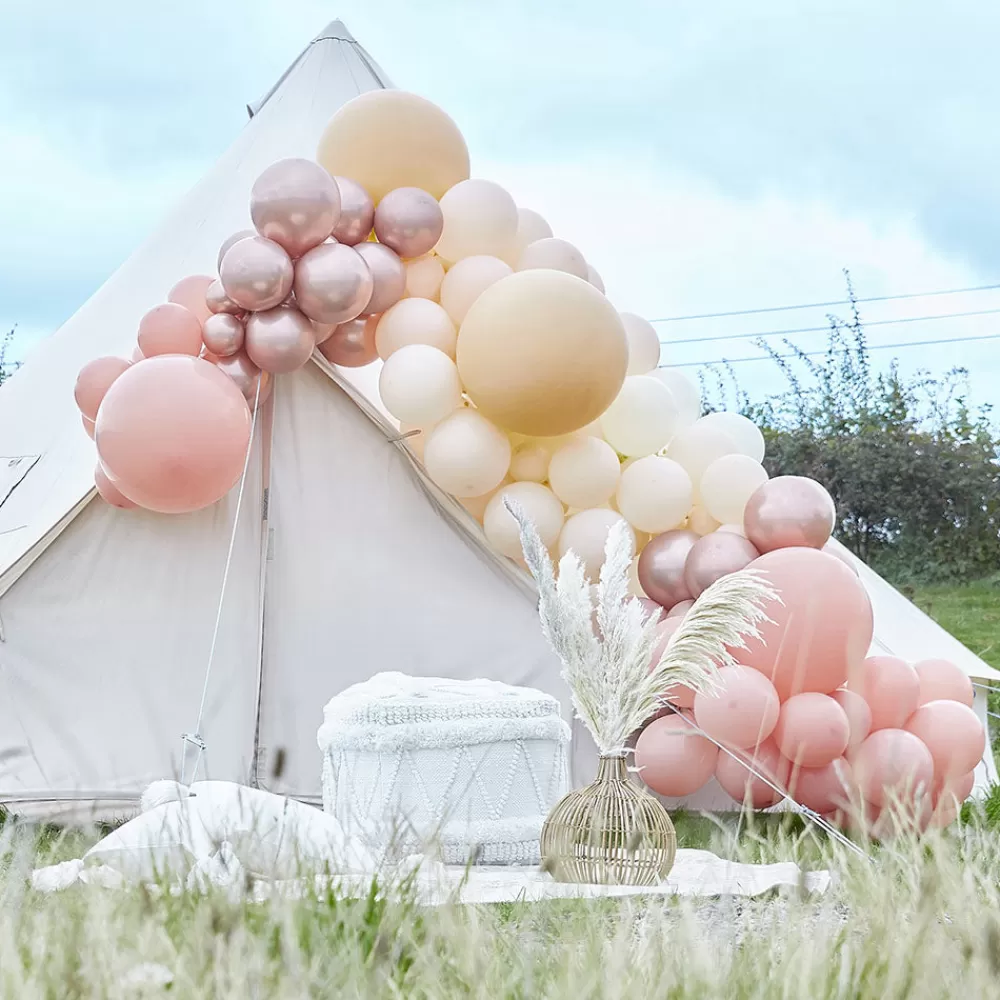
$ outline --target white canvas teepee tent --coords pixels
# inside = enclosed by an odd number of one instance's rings
[[[337,107],[361,92],[390,84],[339,21],[317,36],[267,96],[250,110],[251,120],[232,147],[159,229],[0,391],[0,802],[19,812],[51,817],[121,813],[130,809],[149,780],[181,774],[182,734],[194,729],[204,692],[205,767],[209,776],[256,783],[312,800],[319,799],[320,763],[315,737],[324,702],[345,687],[384,669],[460,678],[487,677],[533,686],[570,702],[538,627],[530,581],[492,553],[463,509],[430,484],[379,407],[372,372],[340,373],[321,361],[280,380],[258,423],[245,489],[203,512],[171,517],[117,510],[93,499],[94,448],[81,426],[71,393],[79,367],[100,354],[130,354],[139,318],[185,274],[213,271],[218,246],[230,233],[248,226],[248,195],[254,178],[277,158],[313,155],[320,132]],[[1000,677],[874,576],[865,574],[876,605],[877,633],[894,652],[911,653],[893,637],[926,635],[915,654],[951,656],[975,677]],[[582,780],[594,762],[576,725],[575,780]],[[272,766],[279,749],[286,765],[277,777]]]

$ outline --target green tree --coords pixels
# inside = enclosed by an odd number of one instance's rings
[[[17,366],[16,362],[8,362],[7,356],[13,340],[14,332],[13,327],[0,341],[0,385],[6,379]]]

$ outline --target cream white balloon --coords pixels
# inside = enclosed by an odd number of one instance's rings
[[[678,428],[678,411],[670,390],[655,378],[647,375],[627,376],[617,397],[600,418],[605,440],[621,454],[630,457],[643,457],[657,452],[671,441]]]
[[[698,491],[701,503],[713,518],[723,524],[742,524],[744,507],[755,490],[768,480],[768,474],[761,464],[745,454],[738,453],[722,456],[711,463],[702,475]]]
[[[562,271],[573,275],[584,280],[588,278],[588,265],[582,253],[570,243],[558,238],[550,237],[533,242],[525,247],[518,258],[516,266],[517,271],[544,269]]]
[[[455,263],[469,256],[479,255],[506,256],[514,245],[518,224],[518,209],[508,192],[494,182],[474,178],[457,183],[439,200],[444,220],[442,233],[435,250],[446,262]]]
[[[379,393],[385,407],[396,419],[418,427],[428,427],[442,420],[461,405],[461,386],[456,365],[448,356],[437,348],[422,344],[412,344],[395,351],[383,364],[379,377]]]
[[[405,294],[409,297],[428,299],[434,301],[438,301],[441,286],[445,275],[445,270],[440,258],[433,254],[427,254],[423,256],[404,261],[406,280]]]
[[[604,294],[606,290],[602,277],[596,269],[588,263],[587,281]]]
[[[734,441],[739,452],[758,462],[762,462],[765,452],[765,443],[762,432],[750,419],[740,414],[722,411],[709,414],[702,418],[706,426],[717,428],[727,435]]]
[[[510,478],[515,481],[527,481],[541,483],[548,478],[550,459],[550,451],[542,444],[530,440],[521,443],[513,449],[510,467]]]
[[[605,560],[605,547],[610,530],[616,524],[625,520],[619,513],[605,508],[595,508],[578,512],[567,519],[559,536],[558,547],[560,558],[569,551],[573,551],[582,563],[585,575],[593,584],[598,582],[601,569]],[[634,552],[634,533],[632,539]]]
[[[701,416],[702,411],[701,394],[699,389],[695,382],[680,369],[663,367],[650,372],[651,376],[656,378],[670,390],[675,402],[678,413],[678,426],[682,427],[695,423]]]
[[[459,409],[437,424],[429,435],[424,447],[424,464],[431,478],[443,489],[457,497],[479,497],[497,487],[507,474],[511,455],[510,441],[497,427],[473,409]]]
[[[509,254],[509,262],[514,266],[523,250],[530,244],[542,239],[553,237],[553,231],[547,222],[540,214],[533,210],[524,208],[517,208],[518,220],[514,243]]]
[[[512,268],[500,258],[486,255],[477,255],[460,260],[445,275],[440,288],[440,302],[456,326],[460,326],[470,308],[486,288],[512,273]]]
[[[638,569],[639,557],[638,555],[633,558],[629,568],[629,593],[633,596],[639,598],[647,598],[648,596],[643,589],[638,576]]]
[[[496,491],[486,507],[483,518],[483,527],[487,538],[496,549],[506,556],[520,560],[523,556],[518,524],[503,503],[508,499],[517,503],[534,526],[543,544],[549,548],[557,543],[564,521],[564,507],[551,491],[543,485],[532,482],[515,482]]]
[[[735,440],[719,426],[704,422],[708,418],[701,418],[692,424],[679,430],[670,443],[667,449],[667,456],[682,465],[691,477],[692,483],[700,485],[701,479],[708,467],[717,459],[729,454],[739,453],[740,450]]]
[[[612,447],[600,438],[588,435],[579,435],[570,440],[553,453],[548,468],[549,483],[554,493],[568,506],[582,510],[603,505],[612,497],[619,484],[620,465],[617,455]]]
[[[645,319],[632,313],[622,312],[620,316],[626,331],[629,347],[629,358],[628,375],[641,375],[656,371],[660,358],[660,343],[656,329]]]
[[[454,359],[457,339],[457,332],[454,324],[446,312],[439,304],[424,298],[404,298],[383,313],[379,319],[375,334],[376,350],[383,361],[389,359],[400,348],[414,344],[422,344],[434,347]]]
[[[655,534],[676,528],[681,525],[691,509],[693,493],[690,477],[679,464],[669,459],[656,456],[649,456],[637,460],[622,472],[616,496],[617,508],[635,529]]]

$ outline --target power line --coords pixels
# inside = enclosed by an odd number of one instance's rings
[[[662,365],[658,367],[694,367],[718,364],[732,364],[809,356],[818,356],[831,353],[827,350],[815,350],[772,355],[768,354],[756,356],[730,359],[723,358],[715,361],[706,361],[684,362],[671,365]],[[872,345],[866,347],[867,351],[898,348],[907,348],[966,342],[1000,340],[1000,334],[973,336]],[[833,353],[847,353],[850,348],[836,349]]]
[[[660,340],[660,344],[676,345],[759,338],[774,336],[805,334],[830,331],[830,324],[823,326],[732,334],[674,340]],[[878,320],[863,322],[864,327],[880,326],[988,315],[1000,313],[1000,308],[989,309]]]
[[[784,305],[711,313],[662,317],[649,320],[653,323],[660,323],[717,318],[722,318],[814,308],[823,308],[851,304],[851,300],[833,300],[831,301]],[[855,299],[855,303],[866,303],[903,300],[917,298],[970,293],[1000,289],[1000,284],[987,285],[869,297]]]

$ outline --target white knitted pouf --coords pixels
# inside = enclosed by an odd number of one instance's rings
[[[541,827],[552,806],[568,791],[567,749],[571,733],[555,699],[535,690],[486,680],[461,681],[439,678],[417,678],[398,673],[382,673],[341,693],[327,704],[317,740],[323,753],[323,808],[337,817],[351,835],[361,836],[370,850],[385,858],[437,847],[446,863],[463,864],[472,859],[484,864],[538,864]]]

